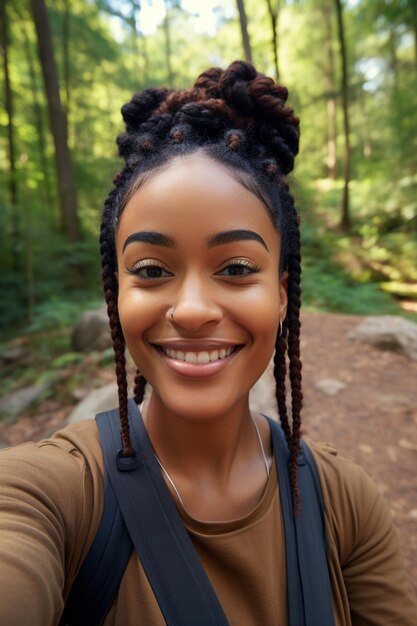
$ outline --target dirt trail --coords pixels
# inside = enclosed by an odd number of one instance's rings
[[[303,413],[304,433],[317,441],[331,441],[340,453],[351,458],[361,465],[375,481],[390,504],[399,533],[410,579],[417,593],[417,408],[416,397],[417,365],[402,355],[384,351],[348,340],[347,332],[361,321],[359,317],[318,313],[304,313],[302,320],[302,338],[303,382],[305,401]],[[11,426],[0,425],[0,440],[13,445],[30,438],[39,439],[62,425],[71,407],[59,407],[51,401],[41,406],[35,417],[23,417]],[[254,404],[266,413],[275,414],[275,407],[271,394],[271,373],[267,372],[257,387],[252,399]],[[335,379],[346,384],[345,388],[332,397],[315,386],[322,379]],[[110,374],[103,372],[100,377],[107,381]]]
[[[305,400],[303,412],[304,433],[315,440],[332,442],[341,454],[350,458],[363,467],[376,483],[390,505],[399,534],[408,572],[413,586],[417,594],[417,368],[417,364],[404,356],[347,340],[347,333],[361,321],[360,317],[315,313],[307,313],[302,317],[302,336],[303,384]],[[327,396],[315,386],[321,379],[335,379],[346,384],[345,388],[334,396]]]

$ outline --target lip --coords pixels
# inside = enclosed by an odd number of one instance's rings
[[[167,367],[176,373],[182,376],[195,379],[208,378],[217,374],[228,367],[243,346],[242,344],[235,344],[228,342],[221,343],[217,341],[191,343],[188,341],[175,341],[153,344],[153,346],[163,360]],[[229,355],[216,361],[202,364],[191,363],[169,357],[162,348],[196,352],[203,351],[210,349],[226,349],[228,346],[237,348]]]

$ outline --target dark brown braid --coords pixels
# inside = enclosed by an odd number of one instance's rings
[[[287,343],[287,323],[285,319],[282,325],[282,334],[277,336],[274,360],[274,376],[276,383],[276,398],[280,420],[288,443],[290,446],[292,434],[288,419],[286,400],[286,377],[287,369],[286,365]]]
[[[292,434],[289,446],[290,448],[290,473],[294,491],[294,496],[296,507],[296,513],[299,509],[300,503],[300,497],[298,485],[296,481],[297,471],[297,460],[299,452],[299,448],[301,421],[300,415],[303,401],[302,386],[302,377],[301,373],[302,365],[300,358],[300,309],[301,303],[300,299],[301,291],[300,287],[301,265],[301,256],[291,258],[289,266],[288,299],[288,310],[287,314],[289,331],[288,340],[289,373],[291,385],[291,397]]]
[[[122,109],[127,131],[118,136],[119,155],[125,160],[125,167],[114,179],[115,187],[107,199],[102,217],[101,244],[104,288],[114,347],[119,396],[123,451],[125,455],[132,454],[127,417],[127,390],[123,335],[117,311],[117,295],[115,237],[118,221],[128,198],[145,175],[178,156],[192,154],[198,151],[229,168],[239,181],[262,200],[268,209],[271,219],[281,236],[280,272],[288,271],[288,311],[281,336],[277,337],[274,364],[278,410],[290,453],[290,474],[296,513],[301,506],[297,478],[297,459],[300,449],[300,415],[302,404],[300,348],[300,287],[301,267],[299,218],[285,176],[292,171],[299,144],[299,120],[286,102],[288,95],[287,89],[260,73],[249,63],[237,60],[226,69],[210,68],[198,77],[193,87],[187,90],[148,89],[136,95]],[[136,375],[134,395],[138,403],[143,399],[146,382],[138,371]],[[287,356],[291,394],[291,421],[287,412],[286,397]]]
[[[108,240],[109,240],[107,223],[102,223],[100,238],[100,246],[102,262],[102,273],[103,285],[109,320],[115,358],[115,368],[117,380],[119,404],[119,411],[121,426],[121,433],[123,448],[123,454],[130,457],[133,453],[129,435],[128,415],[127,398],[128,400],[126,371],[125,344],[123,334],[119,320],[117,304],[117,283],[115,278],[114,267],[112,260],[112,253],[109,249]]]
[[[145,393],[145,390],[147,382],[145,378],[142,375],[137,369],[135,378],[134,395],[134,399],[136,404],[140,405],[143,401]]]

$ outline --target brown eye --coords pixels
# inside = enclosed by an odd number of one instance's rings
[[[164,275],[164,271],[161,267],[155,266],[150,266],[139,270],[138,275],[148,279],[156,278],[160,278]],[[166,273],[165,271],[165,275],[169,275]]]
[[[246,259],[242,259],[240,260],[233,260],[219,272],[218,271],[218,275],[228,276],[232,277],[235,276],[237,277],[248,276],[254,273],[259,272],[262,268],[259,266],[252,263]]]
[[[151,260],[143,260],[136,264],[131,268],[128,269],[127,272],[132,275],[142,279],[149,280],[165,278],[172,276],[172,274],[165,269],[158,263]]]

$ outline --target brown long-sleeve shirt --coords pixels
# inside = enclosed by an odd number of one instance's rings
[[[92,419],[68,427],[44,442],[27,444],[0,452],[0,625],[5,626],[52,626],[57,624],[72,583],[98,528],[103,508],[103,463],[97,428]],[[417,626],[417,606],[406,580],[396,534],[386,505],[372,482],[359,467],[337,455],[330,446],[309,443],[317,464],[322,485],[330,553],[329,564],[336,626]],[[248,626],[287,626],[285,547],[276,472],[274,468],[261,501],[251,513],[242,519],[222,524],[197,522],[182,512],[184,522],[231,625]],[[161,626],[165,623],[137,556],[132,554],[117,595],[105,622],[105,626]]]

